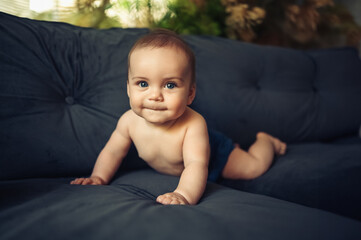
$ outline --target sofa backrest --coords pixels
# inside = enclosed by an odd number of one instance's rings
[[[186,38],[195,51],[197,62],[197,96],[193,107],[207,117],[209,125],[227,134],[243,146],[249,146],[258,131],[266,131],[282,139],[288,143],[329,140],[349,135],[356,135],[361,124],[361,62],[357,50],[350,47],[309,51],[303,51],[271,46],[262,46],[214,37],[188,36]]]
[[[86,175],[90,173],[97,156],[112,132],[118,119],[129,107],[126,91],[127,67],[127,55],[133,43],[148,31],[147,29],[119,29],[99,30],[82,28],[61,23],[43,22],[20,18],[0,13],[0,179]],[[197,62],[197,96],[192,107],[204,115],[210,127],[222,131],[244,146],[252,142],[257,131],[267,131],[288,142],[315,141],[356,133],[361,122],[361,64],[356,50],[348,48],[305,52],[274,47],[259,46],[215,37],[185,36],[186,40],[195,51]]]
[[[126,91],[127,69],[127,55],[134,41],[148,31],[144,29],[117,29],[100,31],[92,29],[79,28],[67,24],[35,21],[16,17],[0,13],[0,144],[1,148],[0,173],[0,179],[42,176],[52,177],[85,174],[89,174],[100,151],[110,136],[115,127],[117,120],[129,107]]]

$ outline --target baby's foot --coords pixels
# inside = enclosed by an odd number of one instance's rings
[[[272,136],[268,134],[263,132],[259,132],[257,135],[257,138],[267,138],[273,144],[274,150],[276,155],[284,155],[286,153],[287,145],[285,142],[283,142],[279,139]]]

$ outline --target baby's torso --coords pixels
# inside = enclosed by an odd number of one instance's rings
[[[138,120],[129,131],[130,135],[135,146],[138,152],[139,157],[141,158],[154,169],[162,173],[179,176],[184,169],[183,158],[183,143],[187,128],[185,124],[181,124],[172,128],[171,130],[166,130],[150,128],[140,119]]]

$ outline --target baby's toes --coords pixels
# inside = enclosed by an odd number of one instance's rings
[[[272,141],[273,141],[274,149],[276,155],[281,155],[285,154],[286,150],[286,143],[282,142],[280,139],[273,137],[271,137]]]
[[[287,147],[286,143],[282,142],[281,141],[279,149],[279,153],[277,154],[281,155],[284,155],[286,152]]]

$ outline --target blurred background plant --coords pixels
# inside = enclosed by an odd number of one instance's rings
[[[159,27],[171,29],[182,34],[194,34],[213,35],[226,37],[225,30],[225,23],[226,13],[224,5],[222,4],[220,0],[176,0],[172,1],[169,1],[167,7],[168,9],[165,15],[157,21],[155,21],[152,27]]]
[[[266,10],[261,6],[250,1],[224,0],[222,0],[222,4],[225,6],[227,15],[226,20],[226,27],[227,25],[226,33],[228,37],[241,40],[248,42],[254,41],[257,37],[257,33],[259,26],[263,23],[266,16]]]
[[[221,0],[228,14],[226,18],[227,36],[235,39],[262,44],[274,45],[305,49],[312,48],[320,48],[340,46],[346,46],[344,45],[359,47],[361,39],[361,28],[347,8],[340,4],[337,4],[332,0],[250,0]]]
[[[35,15],[34,19],[42,20],[66,22],[75,25],[85,27],[89,27],[103,29],[101,28],[122,27],[117,18],[111,17],[107,15],[106,11],[112,7],[110,0],[75,0],[73,5],[69,5],[62,8],[51,9],[40,13]]]
[[[98,28],[125,27],[168,28],[182,34],[200,34],[221,36],[242,41],[262,44],[283,46],[303,49],[342,46],[352,46],[359,47],[361,40],[361,27],[355,20],[349,9],[340,4],[341,0],[198,0],[54,0],[50,1],[32,0],[0,0],[0,6],[21,4],[38,2],[42,4],[53,2],[52,7],[41,12],[33,10],[30,17],[37,19],[67,22],[78,26]],[[4,7],[0,7],[0,11],[4,11]]]

